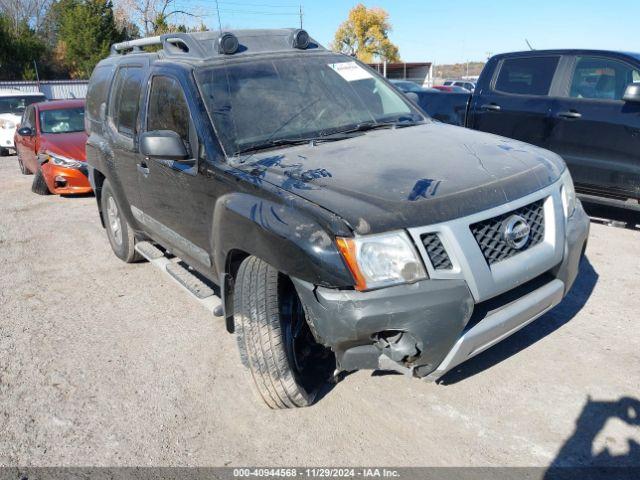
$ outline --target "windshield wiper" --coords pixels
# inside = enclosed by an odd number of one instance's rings
[[[272,140],[262,143],[246,147],[235,152],[234,156],[245,154],[282,146],[286,146],[305,145],[305,144],[314,145],[319,143],[344,140],[345,139],[352,138],[355,132],[342,132],[321,136],[308,137],[290,138],[281,138]]]
[[[400,128],[412,126],[419,124],[423,122],[416,121],[407,117],[403,117],[400,119],[392,121],[378,122],[363,122],[356,125],[355,127],[337,132],[338,133],[346,134],[356,132],[361,132],[379,129],[387,129]]]

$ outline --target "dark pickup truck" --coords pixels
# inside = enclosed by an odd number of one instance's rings
[[[511,53],[493,56],[486,64],[473,94],[423,92],[417,94],[419,104],[432,118],[448,123],[524,141],[550,150],[562,156],[570,170],[580,197],[593,203],[625,208],[640,213],[640,54],[585,50],[549,50]]]

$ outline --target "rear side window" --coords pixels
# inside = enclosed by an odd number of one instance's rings
[[[143,70],[139,67],[124,67],[119,69],[115,79],[109,110],[112,121],[119,133],[131,137],[136,133],[136,123],[138,114],[141,86],[143,78]]]
[[[571,82],[570,97],[577,98],[611,100],[621,100],[627,86],[637,80],[640,76],[640,72],[629,65],[615,60],[593,57],[578,57]]]
[[[149,98],[147,120],[147,131],[162,130],[170,130],[178,133],[187,146],[189,142],[190,114],[182,88],[179,83],[172,78],[160,76],[153,77]]]
[[[94,121],[99,121],[100,117],[100,105],[106,101],[111,75],[111,67],[107,66],[102,67],[97,67],[94,71],[89,82],[86,101],[86,109],[89,118]]]
[[[499,73],[495,86],[495,90],[507,93],[526,95],[536,95],[541,96],[548,95],[555,71],[559,61],[559,57],[555,56],[537,57],[513,58],[504,60]]]

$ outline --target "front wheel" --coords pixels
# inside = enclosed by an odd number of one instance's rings
[[[270,408],[279,409],[309,406],[313,403],[319,390],[329,379],[335,368],[335,358],[330,350],[317,343],[307,323],[303,307],[290,280],[265,262],[253,256],[244,260],[239,269],[234,287],[234,316],[238,346],[243,364],[249,369],[257,393]]]
[[[41,169],[38,169],[35,174],[32,185],[32,192],[41,195],[48,195],[51,193],[47,185],[43,174]]]
[[[108,180],[105,181],[102,187],[101,202],[102,218],[107,231],[107,235],[112,248],[116,256],[127,263],[132,263],[142,260],[141,256],[135,249],[135,236],[125,217],[121,214],[121,209],[113,193],[113,191]]]

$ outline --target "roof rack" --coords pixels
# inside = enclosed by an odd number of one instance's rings
[[[162,43],[161,36],[154,36],[156,37],[151,37],[127,41],[122,42],[111,45],[111,53],[114,54],[124,53],[124,51],[128,50],[141,51],[140,47],[146,46],[157,45],[161,45]]]
[[[306,30],[293,29],[270,29],[215,31],[185,33],[181,32],[169,33],[157,36],[127,41],[114,44],[111,48],[111,56],[144,53],[143,47],[156,46],[163,56],[187,59],[204,60],[222,56],[247,53],[259,53],[289,51],[295,49],[311,51],[324,48],[310,38]]]
[[[197,42],[190,34],[182,33],[172,33],[151,37],[127,41],[114,44],[111,48],[111,55],[125,54],[130,50],[133,52],[143,52],[141,47],[150,46],[162,46],[165,53],[169,55],[184,54],[190,54],[193,56],[202,56],[202,52],[200,46]]]

